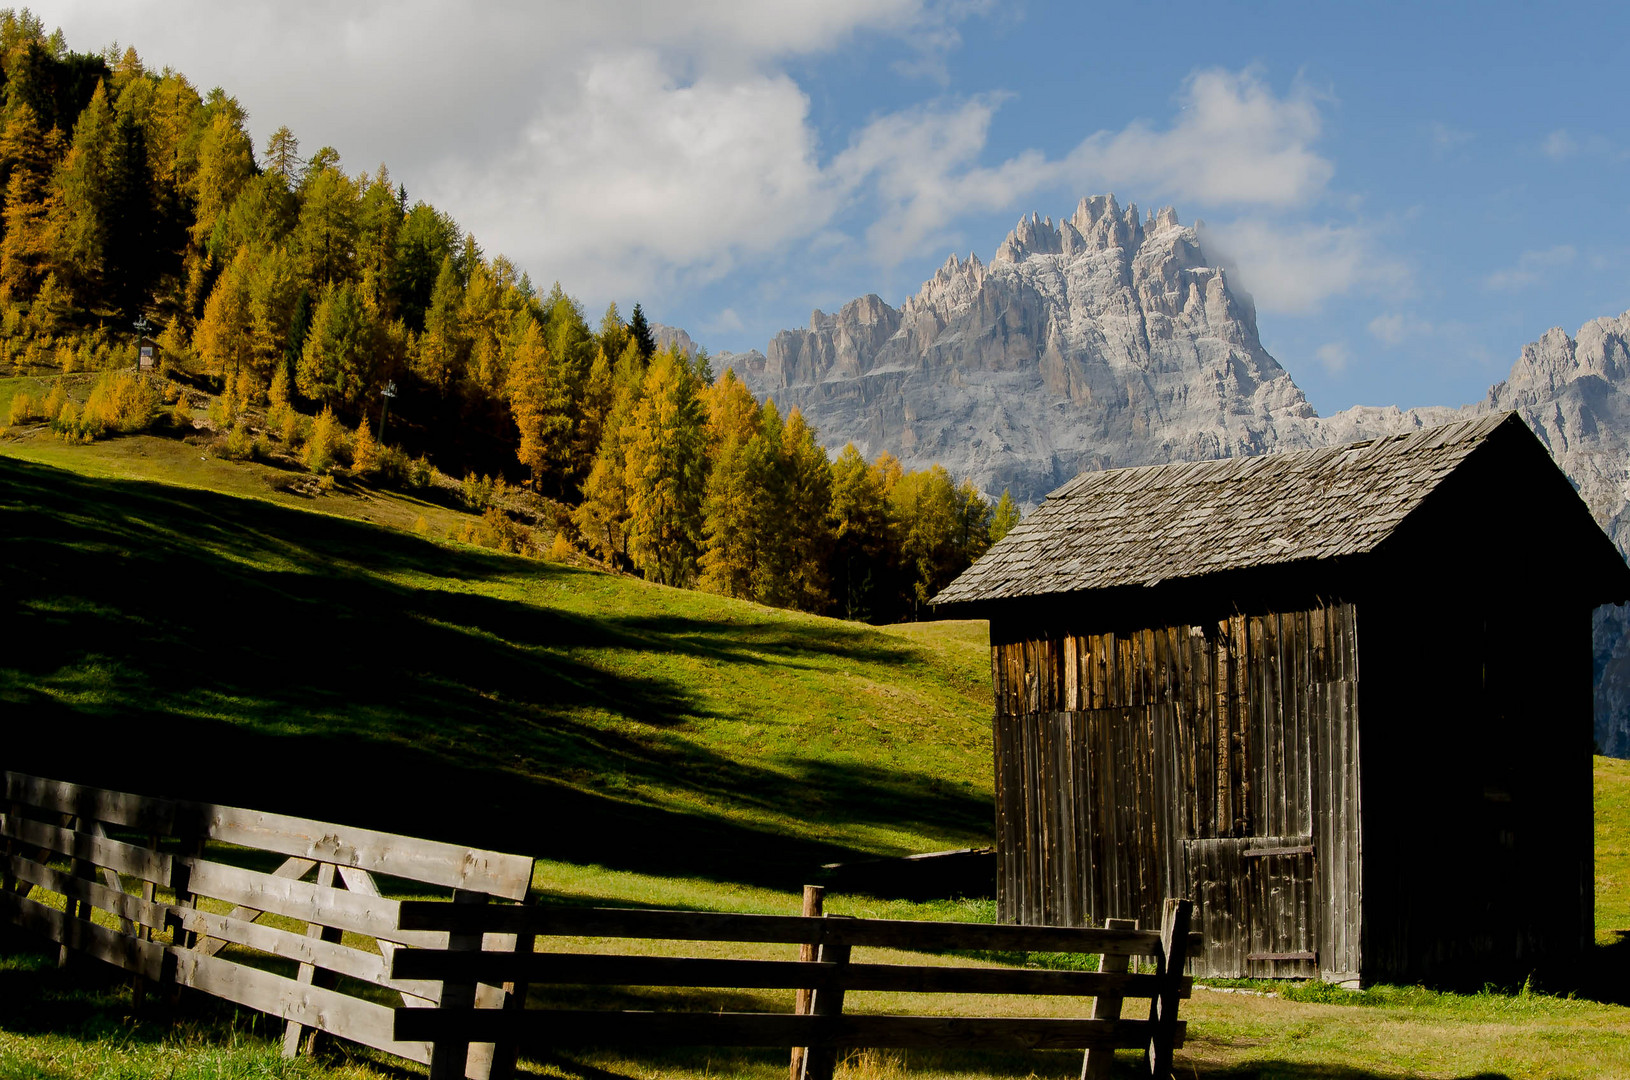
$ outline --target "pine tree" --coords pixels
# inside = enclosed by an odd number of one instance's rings
[[[212,94],[208,108],[210,119],[198,148],[196,171],[192,178],[192,192],[195,203],[195,219],[191,232],[195,245],[202,248],[212,233],[220,216],[228,210],[254,174],[253,145],[243,126],[245,116],[235,100]]]
[[[692,377],[683,358],[670,348],[656,353],[646,377],[642,399],[635,411],[626,450],[625,469],[627,477],[629,553],[634,563],[649,579],[681,587],[693,578],[700,544],[705,476],[704,420]]]
[[[149,163],[145,129],[134,114],[121,108],[114,123],[106,168],[105,249],[106,301],[127,320],[141,314],[147,303],[149,287],[156,263],[154,243],[157,234],[155,218],[157,200]]]
[[[391,288],[394,278],[394,263],[403,216],[386,167],[382,164],[361,195],[357,212],[357,259],[364,294],[377,309],[388,314],[394,311],[394,296]]]
[[[356,403],[373,385],[377,360],[377,329],[373,314],[348,282],[326,290],[317,304],[296,372],[298,389],[305,397],[331,405]]]
[[[274,248],[255,259],[246,281],[247,300],[254,370],[262,377],[270,380],[276,368],[280,368],[290,339],[291,325],[300,292],[293,263],[284,248]]]
[[[426,315],[444,263],[450,260],[459,237],[459,230],[451,218],[438,212],[422,201],[407,212],[398,230],[389,286],[396,312],[414,333],[424,332]]]
[[[637,346],[642,360],[648,363],[656,352],[656,347],[654,337],[640,304],[635,303],[628,328],[628,334]]]

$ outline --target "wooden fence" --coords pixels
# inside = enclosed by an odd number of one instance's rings
[[[831,1080],[839,1051],[851,1048],[1087,1048],[1083,1077],[1106,1077],[1114,1048],[1145,1048],[1153,1076],[1170,1075],[1172,1049],[1183,1045],[1184,1025],[1177,1017],[1179,999],[1188,996],[1193,981],[1182,974],[1186,957],[1200,945],[1189,929],[1192,907],[1189,900],[1169,900],[1161,931],[1135,929],[1129,922],[1098,929],[648,910],[491,907],[413,901],[401,905],[402,932],[447,934],[447,948],[397,951],[390,966],[394,979],[444,982],[440,1008],[396,1010],[395,1037],[432,1043],[431,1080],[461,1076],[470,1044],[482,1041],[543,1045],[703,1045],[804,1047],[802,1080]],[[526,984],[813,990],[809,1013],[523,1009]],[[846,991],[878,991],[1093,996],[1093,1015],[1079,1019],[845,1014]],[[535,937],[642,939],[809,945],[816,949],[813,962],[536,951],[529,945]],[[1100,955],[1098,972],[850,962],[855,946],[913,950],[1051,951]],[[483,1010],[471,1006],[473,986],[501,982],[517,988],[509,1009]],[[1149,999],[1148,1019],[1121,1019],[1126,997]],[[513,935],[529,947],[504,950],[482,948],[483,936]],[[1153,974],[1127,971],[1130,956],[1154,957]]]
[[[389,969],[405,948],[468,947],[471,939],[436,929],[403,930],[402,901],[382,895],[379,877],[450,890],[459,909],[490,900],[520,901],[530,886],[532,859],[259,811],[132,795],[7,772],[0,774],[0,835],[5,845],[0,917],[44,935],[63,948],[95,956],[135,975],[139,991],[149,987],[189,987],[286,1020],[284,1053],[291,1055],[322,1031],[425,1064],[432,1058],[426,1041],[393,1037],[393,1006],[499,1008],[511,997],[502,985],[461,986],[455,999],[444,999],[441,982],[397,978]],[[458,1074],[476,1078],[509,1071],[513,1050],[488,1043],[471,1051]],[[497,952],[522,946],[514,933],[497,932],[474,943]]]

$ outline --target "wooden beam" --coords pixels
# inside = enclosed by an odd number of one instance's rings
[[[590,1045],[713,1045],[777,1047],[826,1045],[835,1048],[926,1048],[1008,1050],[1034,1049],[1137,1048],[1147,1046],[1153,1029],[1149,1021],[1076,1019],[866,1015],[802,1016],[785,1013],[709,1013],[554,1010],[416,1009],[396,1009],[394,1033],[403,1040],[523,1038],[528,1045],[547,1047]],[[1186,1022],[1178,1021],[1174,1033],[1174,1045],[1181,1045]]]
[[[482,929],[487,932],[533,932],[541,936],[623,937],[651,939],[810,944],[841,940],[848,944],[925,951],[969,950],[1070,952],[1084,954],[1161,955],[1161,939],[1158,931],[932,922],[875,919],[849,920],[787,916],[662,910],[498,905],[483,909],[458,908],[444,901],[401,901],[401,925],[405,931]]]

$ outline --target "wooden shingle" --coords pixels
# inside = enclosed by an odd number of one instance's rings
[[[1399,436],[1378,438],[1341,446],[1255,456],[1084,473],[1050,494],[1043,504],[933,600],[938,605],[1160,583],[1244,568],[1357,555],[1374,550],[1470,455],[1504,424],[1523,424],[1515,413],[1501,413]]]

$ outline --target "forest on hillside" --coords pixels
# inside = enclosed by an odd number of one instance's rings
[[[491,255],[447,213],[411,196],[384,166],[350,175],[331,146],[305,156],[294,132],[279,127],[257,154],[242,106],[219,87],[202,94],[178,71],[148,71],[132,47],[77,54],[28,11],[0,10],[0,191],[0,361],[18,373],[103,371],[87,402],[57,388],[42,400],[14,398],[10,421],[43,420],[70,439],[155,425],[170,401],[176,428],[191,428],[178,380],[196,380],[213,398],[208,426],[241,445],[275,446],[320,472],[341,468],[380,483],[402,473],[380,465],[413,457],[453,476],[508,478],[567,508],[561,542],[613,566],[666,584],[699,587],[780,606],[881,621],[908,617],[1018,520],[1006,493],[996,507],[938,467],[909,473],[887,452],[869,463],[850,445],[832,461],[799,413],[756,401],[731,371],[715,376],[707,356],[657,348],[640,305],[626,319],[613,303],[595,327],[559,283],[543,293],[504,255]],[[161,362],[152,376],[135,371],[139,328],[156,339]]]

